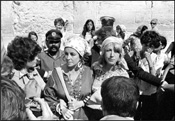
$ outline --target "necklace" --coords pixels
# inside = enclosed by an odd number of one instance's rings
[[[67,80],[66,78],[68,86],[68,90],[70,95],[71,96],[78,100],[80,100],[81,93],[82,81],[82,77],[84,70],[84,68],[81,68],[77,77],[74,81],[75,82],[72,81],[70,77],[72,76],[70,76],[71,74],[70,72],[67,76]]]

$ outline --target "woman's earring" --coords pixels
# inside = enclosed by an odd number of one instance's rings
[[[82,66],[82,62],[80,60],[77,65],[78,68],[81,68]]]
[[[82,66],[83,65],[81,61],[79,61],[75,69],[75,70],[79,70]]]

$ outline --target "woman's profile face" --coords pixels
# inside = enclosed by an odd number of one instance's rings
[[[119,26],[116,27],[116,32],[119,34],[121,30]]]
[[[77,65],[80,60],[80,58],[79,54],[75,49],[68,47],[66,47],[64,51],[65,53],[65,59],[68,67],[72,67]]]
[[[91,31],[93,26],[93,24],[90,20],[90,22],[88,22],[87,27],[89,31]]]
[[[150,47],[144,44],[142,46],[142,50],[143,52],[147,52],[151,54],[155,48],[154,47]]]
[[[35,67],[37,63],[38,57],[36,56],[33,61],[28,61],[26,66],[30,68],[31,67]]]
[[[60,23],[58,22],[55,26],[56,29],[62,31],[62,30],[64,26]]]
[[[115,47],[116,46],[112,43],[107,45],[106,44],[105,50],[105,54],[104,52],[105,56],[104,54],[105,60],[107,63],[107,64],[111,65],[115,65],[118,60],[119,60],[120,56],[119,52],[118,51]]]

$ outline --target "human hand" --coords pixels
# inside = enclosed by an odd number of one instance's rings
[[[67,104],[66,103],[63,99],[59,99],[60,103],[59,102],[60,108],[60,109],[67,108]]]
[[[161,85],[162,90],[164,91],[164,88],[165,90],[168,85],[168,82],[164,81],[163,81]]]
[[[174,84],[168,84],[168,82],[164,81],[161,86],[163,89],[174,91]]]
[[[68,106],[70,110],[74,111],[84,106],[84,102],[82,101],[77,101],[76,99],[72,98],[70,102],[68,102]]]
[[[58,109],[56,109],[59,114],[62,115],[65,120],[73,120],[73,116],[72,116],[74,112],[68,109],[66,102],[62,99],[59,99]]]
[[[26,93],[26,98],[33,97],[40,97],[41,93],[41,89],[35,79],[31,79],[26,85],[24,89],[25,95]]]
[[[62,115],[65,120],[73,120],[73,116],[74,112],[73,111],[66,108],[63,108],[61,111],[61,113]]]
[[[44,99],[38,98],[34,98],[34,100],[38,102],[41,106],[42,114],[42,116],[36,117],[32,112],[30,109],[31,108],[26,108],[26,112],[29,119],[30,120],[51,120],[55,119],[53,114],[50,108],[47,103],[47,102],[44,101]]]

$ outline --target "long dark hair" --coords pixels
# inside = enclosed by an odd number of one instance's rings
[[[87,30],[88,32],[87,24],[90,22],[92,22],[93,26],[91,32],[92,37],[93,36],[92,32],[95,31],[95,26],[93,20],[89,19],[88,19],[84,25],[82,34],[83,36],[84,37],[85,37]]]
[[[35,35],[37,38],[36,42],[38,40],[38,36],[36,32],[32,31],[30,32],[29,32],[28,36],[30,39],[32,35]]]
[[[117,34],[119,34],[123,40],[125,37],[125,32],[123,32],[120,26],[121,25],[117,25],[116,27],[116,31],[118,29],[121,31]]]

